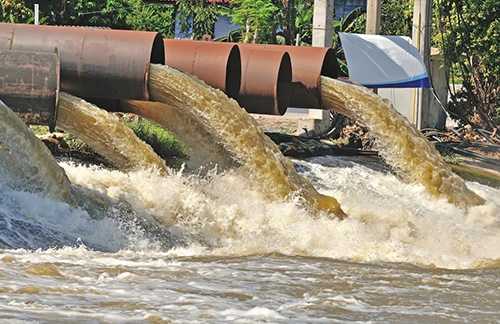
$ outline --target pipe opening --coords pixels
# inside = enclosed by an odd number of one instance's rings
[[[280,115],[284,115],[288,107],[291,95],[292,69],[291,63],[290,56],[286,51],[283,56],[280,64],[278,78],[277,83],[276,96],[278,111]]]
[[[334,51],[330,48],[331,49],[328,49],[324,57],[324,58],[321,70],[321,75],[324,76],[332,78],[338,78],[338,65],[336,56]]]
[[[60,70],[59,69],[59,57],[56,51],[51,53],[7,50],[0,50],[0,82],[0,99],[21,118],[24,122],[28,124],[49,126],[50,129],[54,129],[56,117],[59,91]]]
[[[164,44],[163,39],[159,33],[158,32],[153,41],[153,42],[150,59],[150,63],[157,64],[165,64],[165,55]]]
[[[237,46],[233,46],[230,52],[227,63],[226,70],[225,91],[229,98],[238,99],[241,83],[241,57],[240,52]]]

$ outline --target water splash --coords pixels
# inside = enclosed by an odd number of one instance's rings
[[[323,215],[316,216],[292,201],[268,201],[246,176],[237,170],[205,177],[181,173],[161,177],[147,171],[124,172],[102,169],[91,169],[85,166],[63,165],[73,183],[84,187],[97,188],[115,202],[127,200],[138,213],[149,213],[163,223],[199,239],[196,243],[179,246],[168,253],[176,255],[239,256],[274,253],[362,261],[406,262],[425,266],[449,268],[470,268],[493,264],[500,259],[500,190],[469,182],[472,188],[487,199],[486,205],[472,207],[466,210],[442,200],[431,199],[431,195],[421,186],[402,183],[393,175],[374,170],[353,158],[323,157],[296,162],[301,175],[308,177],[322,193],[336,195],[350,216],[343,221]]]
[[[15,189],[27,191],[35,193],[40,193],[54,199],[74,204],[74,199],[71,192],[71,185],[64,171],[57,163],[48,149],[32,132],[23,121],[20,120],[17,115],[2,102],[0,100],[0,175],[9,186]]]
[[[433,145],[405,118],[397,112],[389,101],[377,95],[367,88],[325,77],[321,77],[321,91],[324,106],[328,109],[336,111],[361,121],[367,126],[375,139],[381,155],[391,165],[397,170],[402,177],[409,181],[423,185],[433,196],[446,198],[450,203],[460,206],[465,207],[483,204],[484,200],[466,187],[463,180],[451,172],[450,168],[443,160]]]
[[[57,126],[62,129],[82,139],[95,150],[109,161],[117,166],[128,169],[147,168],[152,167],[167,173],[167,168],[165,163],[153,150],[150,146],[142,141],[135,135],[133,131],[120,122],[116,116],[84,100],[66,93],[62,92],[59,98]]]
[[[241,164],[242,168],[250,178],[254,180],[265,194],[272,200],[281,200],[297,193],[312,206],[335,213],[340,217],[344,215],[336,199],[319,194],[307,180],[297,174],[291,161],[283,156],[276,145],[262,132],[254,119],[250,116],[233,100],[227,97],[223,92],[209,87],[199,79],[191,77],[186,74],[162,65],[151,65],[148,84],[152,100],[167,104],[179,110],[183,110],[201,121],[200,123],[213,138],[220,142],[236,161]]]

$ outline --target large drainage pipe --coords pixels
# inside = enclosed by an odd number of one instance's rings
[[[242,46],[240,49],[242,64],[242,79],[238,101],[241,106],[251,113],[282,115],[285,113],[288,107],[291,93],[292,69],[290,58],[287,52],[270,52],[261,50],[255,47]]]
[[[0,50],[0,99],[9,107],[17,113],[22,120],[29,124],[43,125],[47,125],[53,130],[55,126],[59,91],[59,58],[57,53],[40,53],[4,50]]]
[[[196,76],[212,87],[217,88],[223,91],[231,98],[237,99],[239,93],[241,81],[241,61],[239,49],[235,44],[223,43],[217,43],[202,41],[194,41],[170,39],[164,39],[165,55],[165,64],[169,66]]]
[[[128,99],[149,100],[147,81],[150,63],[164,63],[164,53],[163,40],[159,33],[76,27],[69,27],[30,25],[0,23],[0,49],[28,51],[53,53],[56,47],[60,51],[61,73],[61,90],[86,98]]]
[[[308,108],[316,108],[323,109],[322,105],[319,84],[320,76],[325,76],[333,78],[338,78],[338,66],[335,53],[331,48],[319,47],[286,46],[282,45],[253,44],[238,44],[241,52],[248,48],[253,48],[263,50],[268,52],[289,53],[292,67],[292,85],[291,96],[289,104],[291,107]],[[266,70],[261,68],[258,73],[265,74]]]

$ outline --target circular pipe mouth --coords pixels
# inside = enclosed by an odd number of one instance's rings
[[[227,61],[226,70],[226,77],[225,88],[227,96],[234,99],[238,99],[240,90],[241,82],[241,57],[240,52],[236,44],[231,50]]]
[[[163,39],[159,33],[157,33],[153,41],[150,58],[150,63],[157,64],[165,64],[165,52]]]
[[[53,53],[42,52],[22,51],[8,50],[0,50],[0,74],[1,78],[0,87],[0,94],[2,101],[20,117],[26,124],[43,125],[48,126],[53,131],[57,115],[57,110],[60,81],[60,63],[57,49],[53,49]]]
[[[160,64],[165,65],[165,51],[164,42],[162,37],[158,32],[153,40],[151,47],[150,64]],[[143,96],[145,100],[149,100],[150,97],[148,84],[149,82],[149,70],[151,66],[147,65],[144,72]]]
[[[334,51],[331,48],[326,51],[323,61],[320,74],[327,77],[334,78],[338,78],[338,64],[336,56]]]
[[[292,69],[290,56],[286,51],[283,55],[279,68],[276,91],[277,108],[280,115],[284,115],[288,107],[291,95]]]
[[[326,76],[332,78],[338,78],[338,65],[336,56],[334,50],[330,48],[318,47],[285,46],[281,45],[249,44],[242,44],[240,50],[244,48],[255,48],[271,52],[289,53],[292,64],[292,76],[291,97],[288,104],[293,107],[304,108],[322,108],[319,90],[319,82],[320,76]]]
[[[239,92],[241,85],[241,77],[242,73],[241,69],[242,61],[239,48],[236,44],[212,42],[171,39],[164,39],[165,53],[165,64],[179,70],[196,76],[207,84],[223,91],[231,98],[236,99],[239,97]]]

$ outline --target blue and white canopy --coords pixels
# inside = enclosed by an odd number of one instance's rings
[[[370,88],[429,88],[430,84],[428,74],[422,58],[418,50],[413,46],[412,40],[408,37],[339,33],[346,59],[349,72],[349,79]]]

